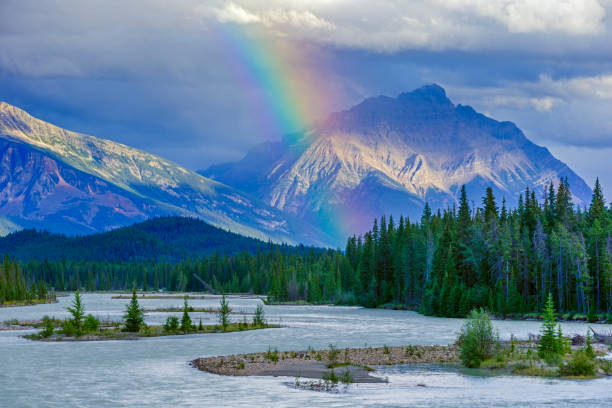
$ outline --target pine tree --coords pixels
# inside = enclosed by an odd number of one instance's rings
[[[80,292],[78,289],[75,293],[73,302],[71,307],[66,308],[72,316],[71,322],[73,326],[75,332],[77,336],[82,335],[83,331],[83,319],[85,315],[85,309],[81,297]]]
[[[126,308],[126,312],[124,316],[125,322],[125,326],[124,330],[128,332],[138,332],[144,324],[144,311],[140,306],[137,297],[136,288],[133,288],[132,293],[131,301]]]
[[[552,294],[549,292],[546,304],[545,304],[541,334],[539,345],[539,353],[542,358],[550,355],[558,354],[558,343],[555,328],[557,325],[556,320],[556,316]]]
[[[180,327],[183,332],[188,332],[192,330],[192,321],[190,317],[188,312],[189,310],[188,302],[188,298],[186,295],[184,298],[184,303],[183,314],[181,319],[181,323]]]
[[[228,325],[229,325],[229,318],[231,311],[231,310],[224,294],[223,293],[220,303],[220,307],[218,313],[218,319],[221,326],[224,331],[226,330]]]

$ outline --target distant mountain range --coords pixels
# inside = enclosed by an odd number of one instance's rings
[[[35,118],[24,111],[5,103],[0,103],[0,228],[5,232],[26,227],[73,234],[84,234],[104,231],[163,215],[176,215],[197,217],[212,225],[248,236],[281,242],[325,245],[330,243],[325,234],[296,218],[231,187],[209,179],[157,156],[111,141],[69,131]]]
[[[492,186],[499,201],[504,197],[512,207],[526,187],[536,190],[541,197],[548,183],[567,177],[577,205],[588,202],[592,190],[568,166],[553,157],[548,150],[529,141],[513,123],[496,121],[476,112],[470,106],[454,105],[438,85],[429,85],[393,98],[384,96],[368,99],[346,111],[333,114],[325,121],[303,132],[285,136],[281,141],[259,144],[238,162],[216,165],[197,173],[157,156],[111,141],[69,131],[35,118],[24,111],[6,103],[0,103],[0,235],[23,228],[35,228],[70,234],[87,234],[106,231],[155,217],[175,215],[198,218],[213,226],[262,240],[323,246],[344,246],[347,235],[368,230],[375,216],[404,214],[418,220],[427,201],[433,209],[455,205],[460,186],[465,184],[471,199],[480,200],[486,187]]]
[[[112,231],[81,236],[72,236],[32,230],[24,230],[12,233],[0,238],[0,254],[8,253],[13,258],[19,260],[59,261],[63,259],[76,261],[127,262],[136,261],[140,262],[159,261],[178,262],[182,260],[200,258],[217,253],[221,256],[237,254],[246,251],[250,253],[267,250],[272,244],[214,227],[198,219],[181,217],[162,217],[116,229]],[[307,248],[276,246],[280,250],[289,251],[310,250]]]
[[[537,191],[540,199],[551,180],[558,186],[560,178],[567,178],[577,204],[586,204],[590,198],[591,190],[581,178],[544,148],[529,141],[518,127],[510,122],[499,122],[478,113],[472,107],[453,104],[439,85],[428,85],[411,92],[401,94],[394,98],[383,96],[368,99],[346,111],[333,114],[323,123],[303,133],[286,136],[282,141],[264,143],[257,146],[238,162],[213,166],[199,173],[253,195],[272,206],[321,226],[339,239],[356,232],[362,232],[370,227],[374,218],[385,214],[406,215],[418,220],[427,201],[435,210],[456,204],[460,187],[464,184],[471,199],[480,201],[487,186],[491,186],[500,203],[504,197],[510,206],[516,205],[519,195],[528,187]]]

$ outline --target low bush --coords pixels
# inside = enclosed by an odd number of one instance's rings
[[[483,310],[474,310],[470,312],[467,320],[463,326],[457,340],[457,342],[460,347],[460,357],[463,363],[466,367],[475,368],[479,367],[482,362],[492,356],[495,350],[499,348],[499,336],[495,330],[488,314]]]
[[[341,374],[341,375],[339,378],[340,382],[341,382],[348,385],[354,382],[354,379],[350,372],[348,368]]]
[[[62,331],[65,336],[70,337],[77,335],[77,329],[74,325],[72,320],[64,320],[62,323]]]
[[[595,375],[595,371],[596,367],[594,360],[588,357],[584,351],[580,350],[574,353],[572,359],[560,366],[561,371],[562,375],[567,376],[582,376],[587,377]]]
[[[48,338],[49,337],[53,334],[54,330],[52,319],[47,316],[44,316],[42,320],[43,320],[43,329],[40,333],[40,336],[44,338]]]
[[[179,328],[179,321],[178,317],[174,316],[169,316],[163,326],[165,331],[169,333],[174,333],[178,332]]]
[[[340,352],[335,345],[331,344],[330,343],[329,348],[329,349],[327,353],[327,358],[330,364],[334,364],[337,362]]]
[[[99,319],[92,315],[93,314],[89,314],[85,317],[83,327],[85,332],[88,333],[98,332],[100,328],[100,324]]]
[[[324,374],[322,378],[323,378],[324,381],[329,382],[333,384],[337,384],[340,380],[338,376],[335,373],[333,369],[331,369],[331,371],[327,373]]]

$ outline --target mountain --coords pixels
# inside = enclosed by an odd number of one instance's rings
[[[482,115],[469,106],[454,105],[440,86],[428,85],[411,92],[403,93],[394,98],[383,96],[368,99],[346,111],[333,114],[324,122],[302,133],[288,136],[278,142],[268,142],[255,147],[241,161],[213,166],[199,173],[252,194],[275,207],[322,226],[339,239],[345,235],[365,231],[375,218],[386,214],[405,215],[418,220],[427,201],[434,209],[455,205],[460,186],[465,184],[470,197],[482,197],[487,186],[492,187],[500,205],[503,196],[510,205],[515,205],[526,187],[536,190],[540,199],[548,183],[558,184],[560,178],[567,178],[577,204],[589,202],[591,192],[586,183],[566,165],[554,157],[548,150],[529,141],[516,125],[510,122],[500,122]]]
[[[246,251],[252,253],[267,249],[271,244],[214,227],[198,219],[179,217],[162,217],[105,232],[81,236],[70,236],[29,229],[11,233],[4,237],[0,237],[0,254],[8,253],[12,258],[23,261],[34,260],[60,261],[64,259],[74,261],[125,262],[137,261],[145,262],[150,260],[176,262],[189,258],[200,258],[214,254],[227,255],[237,254]],[[288,251],[304,250],[303,247],[278,246],[279,250]]]
[[[324,245],[329,243],[325,235],[305,222],[287,214],[231,187],[209,179],[157,156],[111,141],[66,130],[35,118],[22,110],[3,102],[0,105],[0,227],[5,232],[25,227],[72,234],[82,234],[104,231],[154,217],[173,215],[197,217],[212,225],[252,237],[279,242],[315,244]]]

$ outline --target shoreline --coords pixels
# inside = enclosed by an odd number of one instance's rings
[[[33,306],[45,304],[51,304],[60,302],[56,299],[47,299],[43,300],[35,299],[37,300],[25,301],[11,301],[8,303],[4,303],[0,304],[0,308],[23,307],[29,306]]]

